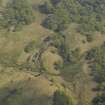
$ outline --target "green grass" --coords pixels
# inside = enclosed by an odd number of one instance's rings
[[[73,81],[73,78],[74,80],[76,76],[82,72],[82,63],[78,62],[80,63],[74,64],[68,64],[64,65],[64,66],[61,70],[61,75],[66,81],[71,82]]]

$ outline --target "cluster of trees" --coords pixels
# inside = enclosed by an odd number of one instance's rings
[[[93,61],[92,70],[95,77],[95,80],[100,83],[105,82],[105,44],[102,45],[102,46],[95,48],[88,52],[87,55],[86,59],[91,60]]]
[[[101,45],[103,46],[97,47],[88,52],[87,55],[86,59],[92,62],[92,63],[91,67],[93,76],[95,81],[97,82],[97,86],[95,90],[101,94],[97,96],[93,99],[92,103],[94,103],[91,105],[104,105],[105,103],[105,44]]]
[[[43,23],[43,25],[47,28],[52,29],[50,30],[56,31],[65,30],[63,29],[67,28],[68,25],[70,20],[69,15],[70,14],[66,11],[65,7],[64,9],[62,5],[58,6],[59,2],[62,2],[59,0],[60,1],[56,3],[54,2],[47,2],[46,5],[43,6],[49,10],[48,16]]]
[[[55,2],[51,2],[54,0],[49,0],[51,1],[45,3],[44,6],[46,9],[44,10],[48,12],[45,13],[48,13],[48,18],[43,22],[44,26],[55,31],[58,31],[63,30],[68,27],[69,24],[73,22],[79,24],[79,28],[78,26],[77,31],[82,32],[80,33],[86,34],[91,33],[95,31],[98,31],[103,33],[105,30],[105,18],[104,20],[105,15],[104,10],[105,12],[105,1],[103,0],[55,0],[53,1]]]
[[[6,8],[5,6],[3,12],[2,10],[2,15],[0,17],[0,26],[4,28],[6,28],[10,31],[15,31],[21,29],[23,25],[27,25],[33,22],[35,18],[31,3],[27,0],[11,0],[7,3]]]

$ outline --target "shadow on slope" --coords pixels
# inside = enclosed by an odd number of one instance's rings
[[[34,87],[29,84],[33,84],[31,83],[35,81],[31,80],[31,78],[28,78],[28,80],[16,82],[10,81],[11,82],[5,85],[7,86],[0,88],[0,105],[51,105],[52,101],[52,97],[50,96],[44,95],[46,94],[42,94],[39,92],[40,90],[40,89],[38,90],[38,88],[34,86]],[[45,88],[44,86],[43,88]]]

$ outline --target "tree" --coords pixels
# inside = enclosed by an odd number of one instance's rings
[[[94,98],[92,102],[93,104],[91,105],[105,105],[105,93],[103,93],[103,94]]]
[[[64,8],[60,6],[61,7],[57,7],[57,8],[52,11],[54,11],[52,15],[51,13],[46,20],[45,20],[43,25],[47,28],[48,28],[54,31],[58,31],[66,29],[68,25],[70,20],[68,12],[67,12],[65,8],[64,10]]]
[[[62,1],[60,0],[50,0],[54,6],[55,5],[56,5]]]
[[[45,3],[39,6],[40,12],[47,14],[49,14],[53,13],[53,6],[51,2],[49,1],[45,1],[47,2],[43,2]]]
[[[53,105],[73,105],[72,101],[70,101],[69,97],[62,91],[58,90],[56,91],[55,91],[53,99]]]
[[[23,25],[27,25],[33,22],[34,18],[33,10],[31,5],[28,0],[11,0],[11,2],[10,0],[8,4],[7,4],[2,16],[3,17],[2,20],[2,25],[3,27],[9,29],[7,30],[11,31],[9,30],[16,31],[16,29],[17,29],[23,26]]]

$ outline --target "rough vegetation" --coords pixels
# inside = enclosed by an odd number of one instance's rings
[[[54,30],[55,31],[59,31],[64,29],[67,28],[68,24],[70,24],[74,22],[75,23],[79,25],[79,27],[77,29],[78,32],[85,34],[90,34],[95,31],[98,31],[103,33],[104,31],[105,24],[104,22],[104,18],[105,4],[104,0],[91,0],[93,1],[89,0],[59,0],[56,2],[54,2],[52,3],[53,0],[50,0],[50,3],[44,4],[45,8],[48,8],[50,12],[48,12],[48,18],[45,20],[44,25],[45,26],[50,29]]]
[[[105,103],[105,40],[105,1],[103,0],[0,0],[0,105],[104,105]]]

